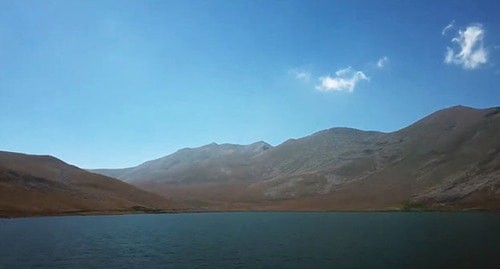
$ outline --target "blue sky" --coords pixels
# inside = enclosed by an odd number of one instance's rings
[[[275,145],[289,138],[298,138],[330,127],[345,126],[366,130],[395,131],[436,110],[459,104],[481,108],[500,105],[500,4],[496,1],[392,1],[0,1],[0,149],[35,154],[49,154],[85,168],[130,166],[171,153],[183,147],[194,147],[213,142],[245,144],[263,140]]]

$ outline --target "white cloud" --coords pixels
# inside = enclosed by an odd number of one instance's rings
[[[452,29],[454,26],[455,20],[454,20],[447,25],[447,26],[442,29],[442,35],[446,35],[447,31]]]
[[[335,74],[335,76],[323,76],[318,79],[320,83],[316,87],[317,90],[324,91],[345,91],[352,92],[359,81],[366,80],[370,79],[361,71],[354,71],[351,67],[347,67],[349,68],[338,70]]]
[[[458,45],[458,50],[448,47],[445,55],[444,62],[448,64],[453,64],[461,66],[465,69],[475,69],[488,61],[488,54],[483,46],[483,42],[485,31],[481,24],[474,24],[465,28],[465,30],[459,30],[457,36],[452,39],[452,42]]]
[[[289,71],[289,74],[293,75],[295,78],[296,79],[305,82],[309,82],[310,80],[311,75],[310,72],[303,70],[297,69],[293,69]]]
[[[378,68],[382,68],[388,63],[389,59],[389,58],[385,56],[381,58],[377,61],[377,64],[376,64]]]

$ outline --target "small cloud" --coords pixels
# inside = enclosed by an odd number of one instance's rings
[[[458,48],[455,52],[455,49],[448,47],[445,55],[444,62],[447,64],[453,64],[462,66],[462,68],[471,70],[477,68],[488,61],[488,54],[483,46],[483,42],[485,31],[481,24],[472,24],[463,30],[459,30],[457,36],[452,39],[452,43],[458,44]]]
[[[323,76],[318,79],[320,83],[316,87],[317,90],[322,91],[344,91],[353,92],[355,87],[359,81],[366,80],[370,79],[361,71],[355,71],[350,67],[336,71],[335,76],[326,75],[328,76]]]
[[[454,26],[455,20],[454,20],[447,25],[447,26],[442,29],[442,35],[446,35],[447,31],[452,29]]]
[[[389,58],[385,56],[381,58],[377,61],[377,64],[376,64],[378,68],[382,68],[388,63],[389,59]]]
[[[310,81],[311,73],[307,71],[298,69],[291,69],[289,72],[289,74],[293,75],[295,79],[305,82],[309,82]]]

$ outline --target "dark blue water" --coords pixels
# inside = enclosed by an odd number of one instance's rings
[[[500,268],[500,213],[204,213],[196,214],[53,217],[0,220],[0,268],[188,268],[395,268]]]

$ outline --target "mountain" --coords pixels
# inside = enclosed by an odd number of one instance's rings
[[[88,172],[50,156],[40,156],[0,151],[0,216],[22,216],[45,215],[103,213],[142,211],[155,211],[168,209],[172,206],[169,201],[158,195],[140,189],[116,179]]]
[[[139,183],[143,180],[155,182],[185,183],[213,181],[223,181],[233,179],[245,179],[254,176],[249,166],[252,162],[252,159],[261,153],[273,147],[265,142],[257,142],[250,145],[218,144],[214,143],[197,148],[188,148],[182,149],[173,154],[167,156],[156,160],[146,162],[136,167],[121,169],[102,169],[92,170],[94,172],[118,178],[131,183]]]
[[[275,147],[263,142],[245,146],[225,144],[221,145],[212,144],[192,149],[184,149],[162,158],[144,163],[136,167],[117,170],[95,170],[95,172],[118,178],[178,201],[194,209],[226,210],[383,210],[424,208],[431,209],[500,209],[500,108],[478,109],[461,106],[456,106],[436,112],[403,129],[389,133],[366,131],[347,128],[334,128],[318,132],[300,139],[291,139]]]

